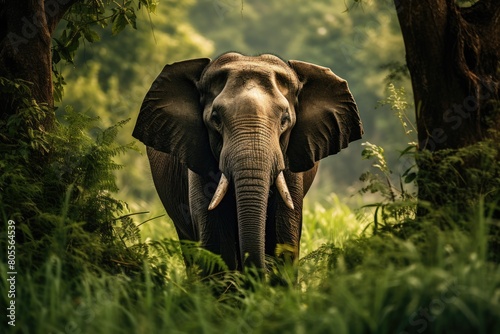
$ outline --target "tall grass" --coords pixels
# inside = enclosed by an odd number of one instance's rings
[[[70,279],[64,277],[64,262],[55,254],[51,255],[40,269],[31,271],[26,268],[18,277],[16,327],[9,327],[7,333],[278,333],[490,333],[500,332],[500,271],[497,265],[487,261],[487,229],[491,221],[479,208],[476,219],[470,220],[475,226],[472,236],[460,230],[441,231],[430,225],[408,240],[403,240],[388,234],[361,236],[355,223],[354,214],[344,207],[340,215],[335,207],[316,209],[305,213],[304,248],[313,247],[320,230],[333,234],[338,230],[343,236],[337,239],[324,239],[325,243],[301,260],[300,287],[274,287],[265,282],[254,282],[253,289],[244,288],[240,274],[229,274],[223,279],[204,281],[184,275],[182,266],[169,264],[180,260],[178,253],[159,260],[164,262],[167,278],[158,283],[149,263],[145,262],[142,275],[132,277],[123,274],[89,271]],[[1,280],[5,282],[6,264],[0,263]]]
[[[354,213],[348,205],[344,204],[337,195],[332,193],[326,199],[326,204],[314,203],[309,203],[306,198],[305,207],[303,214],[303,224],[301,244],[301,255],[304,256],[314,251],[324,244],[331,243],[338,247],[342,247],[348,239],[359,237],[365,229],[368,222],[365,216],[359,213]]]

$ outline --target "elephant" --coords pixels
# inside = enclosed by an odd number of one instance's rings
[[[314,180],[320,159],[337,153],[351,142],[361,138],[363,130],[357,106],[345,80],[337,76],[328,68],[297,60],[285,61],[274,55],[247,56],[233,51],[221,55],[213,60],[205,58],[187,60],[166,65],[153,83],[142,104],[133,133],[134,137],[145,144],[154,185],[167,213],[174,223],[179,239],[199,242],[201,247],[220,256],[230,271],[242,271],[250,267],[266,273],[270,270],[269,259],[297,264],[302,226],[303,199]]]

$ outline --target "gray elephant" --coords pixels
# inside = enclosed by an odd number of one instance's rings
[[[363,131],[356,104],[346,82],[327,68],[300,61],[284,61],[275,56],[267,54],[251,57],[235,53],[226,53],[214,60],[206,59],[188,60],[165,66],[144,99],[133,134],[146,145],[154,184],[166,211],[173,221],[180,240],[200,241],[202,247],[221,256],[230,270],[240,270],[249,265],[262,269],[266,269],[266,256],[276,259],[282,257],[293,264],[298,258],[301,233],[303,200],[316,174],[319,160],[338,152],[354,140],[360,139]]]

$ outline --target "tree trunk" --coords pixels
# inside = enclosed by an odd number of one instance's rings
[[[65,13],[77,0],[20,0],[14,1],[0,1],[0,77],[5,77],[10,80],[19,79],[32,83],[31,90],[32,98],[39,104],[46,104],[50,111],[54,105],[52,74],[51,36],[55,28]],[[0,97],[0,116],[3,120],[16,112],[17,106],[13,104],[12,96],[3,93]],[[52,127],[54,120],[54,113],[48,113],[40,125],[47,129]]]
[[[419,184],[419,200],[431,203],[439,208],[454,200],[461,189],[453,190],[436,170],[443,158],[442,152],[454,152],[458,149],[467,147],[492,137],[491,129],[499,129],[500,121],[497,102],[500,95],[500,2],[496,0],[481,0],[469,7],[459,7],[454,0],[394,0],[405,44],[407,65],[410,71],[415,101],[419,151],[428,158],[416,160],[420,171]],[[477,158],[460,162],[460,168],[455,169],[462,184],[454,186],[467,191],[468,179],[464,174],[468,167],[480,168]],[[431,185],[441,184],[436,187]]]

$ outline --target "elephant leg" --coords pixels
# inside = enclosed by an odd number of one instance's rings
[[[220,255],[226,264],[229,270],[234,270],[241,269],[241,265],[238,261],[239,257],[239,248],[237,244],[237,225],[236,204],[234,196],[234,189],[231,184],[228,192],[222,201],[215,209],[208,211],[207,209],[219,182],[220,175],[215,175],[203,177],[191,171],[188,172],[189,186],[189,197],[191,212],[191,216],[199,232],[199,239],[202,247],[210,251],[215,254]],[[204,275],[211,274],[206,270],[204,270]]]
[[[302,219],[303,188],[302,175],[288,171],[284,171],[284,176],[291,196],[293,201],[294,210],[290,209],[276,192],[278,191],[273,186],[273,194],[269,201],[268,215],[268,219],[266,223],[266,254],[272,259],[274,259],[270,265],[271,273],[271,283],[278,285],[287,285],[296,281],[298,272],[296,264],[299,254]]]
[[[285,259],[286,258],[288,262],[294,263],[297,258],[298,260],[302,222],[303,190],[302,174],[298,173],[293,173],[289,171],[285,171],[284,174],[294,205],[294,210],[290,210],[281,198],[277,197],[275,222],[276,228],[276,246],[278,251],[276,255],[281,258]]]
[[[287,284],[287,281],[282,278],[288,277],[288,282],[295,282],[298,275],[298,269],[297,262],[299,258],[301,233],[302,231],[302,219],[303,199],[312,184],[318,168],[318,162],[312,169],[303,173],[293,173],[287,170],[284,174],[294,205],[294,210],[290,210],[279,196],[274,196],[273,221],[265,231],[271,236],[265,243],[269,243],[266,248],[266,253],[274,256],[281,267],[279,275],[273,275],[273,281],[278,284]]]
[[[275,218],[276,232],[276,243],[279,245],[286,245],[286,248],[293,252],[293,259],[298,258],[299,254],[300,242],[302,227],[302,219],[303,199],[308,191],[314,179],[318,169],[319,163],[316,163],[312,169],[302,173],[293,173],[288,170],[284,171],[284,175],[294,204],[294,210],[289,209],[279,196],[276,200],[276,214]]]

